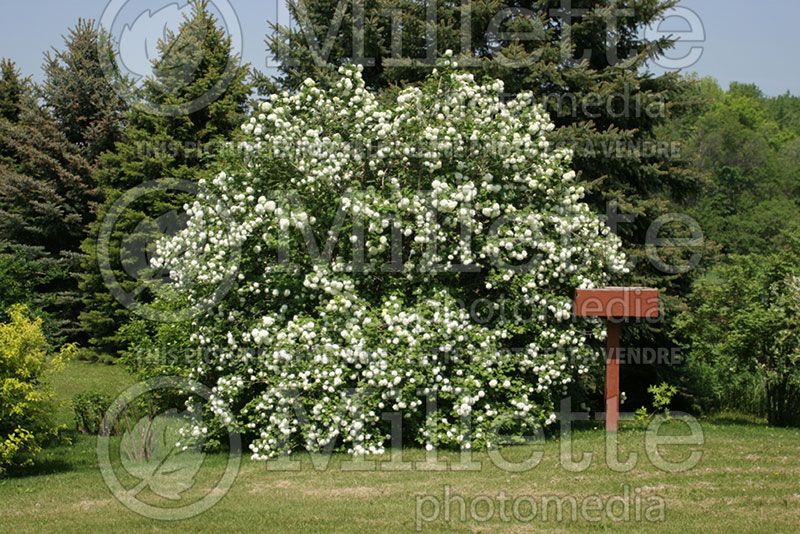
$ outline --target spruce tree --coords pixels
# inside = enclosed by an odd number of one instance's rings
[[[5,310],[10,304],[25,303],[46,318],[45,324],[51,341],[78,340],[78,302],[76,272],[80,263],[77,252],[86,232],[97,196],[91,177],[90,166],[73,144],[67,140],[49,114],[38,105],[29,82],[21,77],[11,62],[3,61],[3,78],[0,82],[0,101],[3,111],[0,121],[0,309]]]
[[[22,78],[19,71],[11,60],[3,58],[0,62],[0,117],[15,123],[19,120],[23,96],[24,97],[27,81]]]
[[[84,310],[81,315],[82,326],[89,333],[91,346],[98,354],[115,355],[126,345],[119,330],[131,317],[131,310],[119,302],[113,293],[119,291],[129,294],[141,287],[139,276],[147,270],[147,256],[154,241],[176,223],[175,219],[165,221],[164,214],[179,212],[188,195],[173,191],[155,191],[127,207],[114,225],[109,245],[109,254],[115,286],[108,288],[98,264],[97,238],[105,215],[123,193],[146,182],[162,179],[174,184],[181,180],[197,181],[216,146],[228,141],[241,124],[250,90],[245,81],[249,68],[240,65],[231,43],[204,1],[193,2],[193,10],[175,33],[169,33],[158,45],[159,57],[154,64],[153,77],[145,81],[141,89],[141,100],[126,113],[122,137],[113,151],[102,156],[97,176],[106,198],[90,237],[83,244],[85,259],[81,288],[84,293]],[[213,87],[223,87],[224,91],[198,110],[194,108]]]
[[[619,225],[610,220],[635,263],[631,276],[620,283],[665,288],[668,318],[673,316],[691,282],[690,276],[664,271],[663,264],[683,264],[688,252],[680,247],[658,249],[661,262],[649,260],[645,245],[651,224],[697,191],[698,178],[692,175],[681,151],[661,138],[661,130],[684,99],[688,83],[676,73],[656,76],[647,73],[647,61],[667,51],[674,44],[668,39],[647,40],[643,30],[661,18],[678,0],[573,0],[571,14],[564,13],[562,0],[497,1],[493,0],[440,0],[434,3],[411,0],[388,3],[377,0],[351,2],[336,0],[290,0],[289,9],[296,23],[295,28],[275,25],[267,46],[279,63],[279,83],[286,88],[297,87],[305,78],[328,79],[339,65],[353,61],[364,64],[364,77],[370,87],[380,89],[417,82],[425,76],[445,50],[453,50],[460,65],[480,78],[483,74],[504,80],[507,94],[529,91],[546,107],[557,127],[551,142],[574,149],[574,165],[589,194],[588,199],[598,213],[620,214]],[[663,327],[652,325],[626,329],[626,346],[668,346],[670,342]],[[685,225],[666,225],[658,237],[686,236]],[[435,27],[425,22],[430,6],[435,6]],[[501,24],[491,24],[497,14],[506,14]]]
[[[46,106],[69,141],[79,146],[85,157],[94,163],[103,152],[112,150],[122,128],[121,115],[125,105],[116,93],[104,72],[101,54],[112,55],[108,39],[96,26],[93,20],[80,19],[64,38],[64,50],[51,50],[46,56],[44,66],[45,79],[41,91]]]

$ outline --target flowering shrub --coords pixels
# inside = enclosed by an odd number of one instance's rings
[[[389,440],[386,412],[402,413],[404,438],[429,446],[484,447],[499,443],[499,436],[529,436],[555,420],[553,398],[587,368],[591,339],[605,336],[600,322],[573,322],[570,303],[574,289],[604,284],[610,274],[626,271],[618,241],[581,200],[584,192],[569,169],[570,151],[551,147],[545,136],[554,126],[528,93],[504,103],[500,80],[477,84],[472,75],[457,72],[449,60],[422,85],[377,95],[365,90],[359,68],[345,67],[335,87],[320,88],[310,79],[296,92],[273,95],[242,128],[248,139],[222,156],[224,170],[208,183],[191,207],[187,229],[160,243],[154,267],[168,269],[179,293],[194,305],[210,304],[229,280],[235,284],[212,312],[194,320],[192,342],[204,351],[191,364],[191,377],[215,388],[209,407],[219,422],[250,433],[253,456],[262,460],[301,446],[312,451],[340,445],[353,454],[380,453]],[[191,434],[202,437],[210,429],[197,427]]]

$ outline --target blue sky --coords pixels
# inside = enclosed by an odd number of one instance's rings
[[[702,54],[697,62],[685,70],[715,77],[725,86],[732,81],[757,83],[767,94],[774,95],[788,91],[800,95],[800,62],[795,55],[800,48],[800,0],[683,0],[680,5],[695,12],[703,27],[694,29],[706,36],[702,42],[684,44],[672,55],[676,57],[686,55],[691,47],[701,47]],[[12,57],[24,72],[40,79],[43,52],[62,43],[61,37],[79,17],[100,19],[108,6],[114,2],[125,4],[125,0],[0,0],[0,57]],[[243,57],[258,68],[265,68],[267,61],[264,42],[268,20],[288,21],[282,0],[230,0],[241,28]],[[156,9],[176,0],[128,0],[127,5],[152,5]],[[676,18],[664,22],[666,30],[688,30],[687,22]]]

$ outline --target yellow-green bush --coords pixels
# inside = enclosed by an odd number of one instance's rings
[[[52,421],[52,394],[43,379],[47,371],[60,363],[63,358],[63,351],[57,358],[50,357],[41,319],[29,319],[26,306],[14,305],[8,311],[9,323],[0,324],[0,476],[9,469],[30,466],[45,441],[56,434],[57,428]]]

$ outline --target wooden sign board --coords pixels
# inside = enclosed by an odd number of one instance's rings
[[[578,289],[575,294],[574,311],[576,316],[589,317],[620,318],[628,317],[645,318],[657,318],[659,314],[659,294],[657,289],[625,287],[611,287],[596,289]]]

